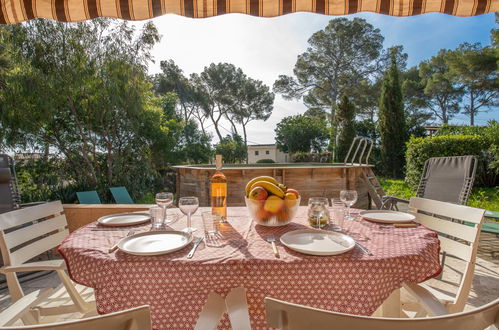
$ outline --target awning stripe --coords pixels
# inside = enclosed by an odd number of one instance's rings
[[[121,18],[128,20],[144,19],[156,17],[170,13],[190,17],[201,18],[232,13],[239,13],[265,17],[272,17],[300,11],[306,11],[329,15],[341,15],[367,11],[396,16],[410,16],[433,12],[438,12],[456,16],[472,16],[499,11],[499,0],[0,0],[0,24],[12,24],[39,17],[54,19],[60,21],[79,21],[103,16]]]

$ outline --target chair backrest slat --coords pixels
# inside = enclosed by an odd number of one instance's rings
[[[329,329],[368,330],[425,330],[429,329],[452,330],[484,329],[498,320],[499,320],[499,299],[472,311],[465,312],[435,317],[410,319],[398,318],[381,318],[338,313],[322,310],[269,298],[265,298],[265,303],[267,319],[267,323],[270,327],[274,328],[294,330],[295,329],[305,329],[324,330]]]
[[[478,225],[469,223],[473,226],[465,225],[458,223],[437,218],[423,214],[417,214],[418,222],[422,224],[428,228],[438,232],[446,233],[446,234],[469,242],[473,242],[476,238]]]
[[[445,252],[450,255],[453,255],[469,263],[472,259],[473,253],[473,247],[456,241],[445,237],[439,236],[441,252]]]
[[[10,265],[19,265],[42,253],[59,245],[63,241],[65,237],[69,235],[69,230],[66,229],[56,233],[43,238],[34,242],[11,253],[10,254]]]
[[[485,211],[484,210],[471,207],[433,200],[426,199],[417,197],[413,197],[410,201],[410,208],[412,208],[430,213],[437,214],[440,216],[451,218],[457,220],[466,221],[471,222],[476,224],[481,223],[483,215]]]
[[[46,203],[35,206],[20,209],[6,213],[0,214],[0,230],[4,230],[25,224],[26,223],[30,222],[55,215],[55,214],[63,212],[63,208],[60,201],[56,201],[54,202]]]
[[[27,326],[16,327],[15,329],[24,330],[81,330],[95,329],[118,330],[151,330],[152,328],[149,306],[142,306],[126,310],[99,316],[85,318],[80,320],[66,322],[46,324]],[[13,329],[9,327],[0,327],[0,330]]]
[[[58,215],[56,217],[36,223],[27,227],[23,227],[17,230],[4,234],[4,237],[7,248],[11,249],[21,244],[36,238],[42,235],[50,233],[54,231],[60,231],[64,230],[67,225],[67,221],[65,215]]]

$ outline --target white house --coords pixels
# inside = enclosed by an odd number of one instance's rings
[[[257,163],[258,160],[265,159],[270,159],[277,163],[287,163],[289,160],[289,155],[278,150],[275,144],[261,144],[257,145],[248,145],[248,162],[251,164]]]

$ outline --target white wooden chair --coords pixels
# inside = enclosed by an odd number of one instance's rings
[[[3,327],[3,325],[10,324],[12,319],[8,320],[4,315],[8,310],[5,311],[0,314],[0,322],[11,321],[0,325],[0,330],[14,329],[25,330],[31,329],[36,330],[83,330],[94,329],[98,330],[102,329],[109,330],[152,330],[150,311],[149,306],[141,306],[126,310],[99,316],[91,317],[79,320],[57,323],[46,324],[15,327]]]
[[[464,261],[465,267],[456,296],[450,296],[426,284],[404,283],[403,287],[413,296],[429,315],[441,315],[463,311],[471,288],[473,278],[479,238],[485,210],[449,203],[415,197],[410,200],[409,208],[411,212],[416,215],[416,221],[439,234],[441,252],[454,256]],[[420,312],[417,316],[423,316]]]
[[[16,276],[16,272],[47,270],[56,271],[62,283],[47,299],[34,306],[31,313],[26,313],[23,317],[24,324],[35,324],[39,323],[40,316],[61,314],[75,312],[86,314],[95,309],[95,301],[92,288],[74,284],[65,272],[66,266],[64,260],[29,261],[35,257],[58,246],[69,233],[66,219],[61,202],[56,201],[0,214],[0,245],[4,266],[0,269],[0,273],[5,274],[10,295],[13,302],[19,301],[25,295]]]
[[[325,329],[330,330],[334,329],[363,330],[367,329],[372,330],[427,330],[431,329],[446,330],[482,330],[493,324],[499,327],[499,299],[472,311],[427,318],[406,319],[396,318],[381,318],[355,315],[332,312],[295,304],[270,298],[265,298],[265,303],[267,319],[267,323],[269,327],[289,330],[301,330],[309,329],[320,330]]]

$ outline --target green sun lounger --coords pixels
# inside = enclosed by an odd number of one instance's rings
[[[76,192],[76,194],[80,204],[101,204],[101,201],[98,194],[95,190],[91,191]]]
[[[113,188],[109,188],[116,203],[119,204],[134,204],[134,202],[125,187],[111,187]]]

